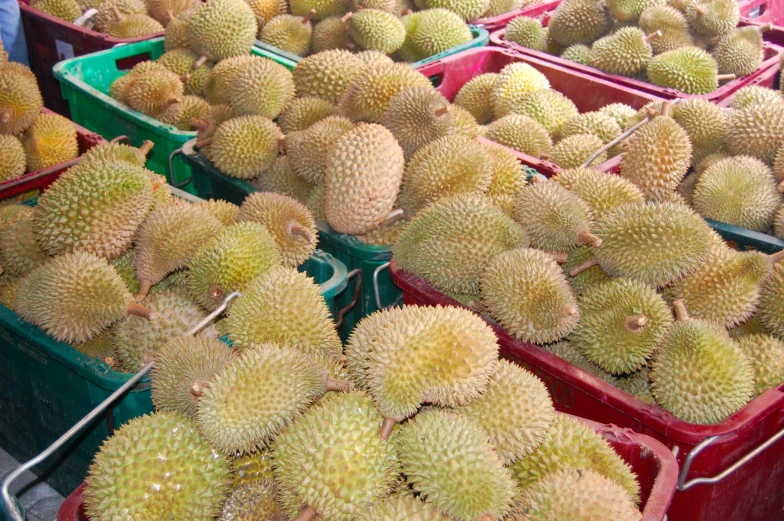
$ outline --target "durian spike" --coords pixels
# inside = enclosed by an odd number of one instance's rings
[[[405,214],[403,209],[394,209],[389,215],[383,224],[390,225],[395,223],[401,220],[405,219]]]
[[[284,135],[279,136],[277,143],[278,145],[278,153],[281,154],[285,154],[285,144],[286,136]]]
[[[706,11],[704,7],[700,6],[696,6],[698,7],[695,7],[695,12],[700,16],[701,16],[705,15]]]
[[[347,23],[353,16],[353,12],[349,12],[346,14],[340,19],[342,23]]]
[[[602,240],[594,235],[588,230],[584,230],[578,233],[577,240],[578,245],[587,245],[593,247],[600,247],[602,244]]]
[[[643,314],[638,314],[627,317],[625,322],[625,326],[629,331],[634,332],[639,332],[643,330],[649,321],[648,317]]]
[[[309,506],[305,506],[297,515],[296,517],[291,519],[291,521],[310,521],[317,516],[317,512]]]
[[[433,114],[435,118],[439,118],[449,113],[452,109],[451,110],[451,105],[447,105],[447,106],[436,109]]]
[[[349,392],[351,389],[351,382],[344,380],[334,379],[327,375],[326,380],[326,391]]]
[[[737,76],[734,74],[720,74],[716,76],[718,82],[734,80]]]
[[[670,114],[671,104],[669,101],[666,101],[662,103],[660,113],[659,111],[659,116],[665,117],[669,117]]]
[[[691,319],[686,308],[683,299],[673,301],[673,308],[675,312],[677,322],[685,322]]]
[[[199,119],[193,116],[190,120],[190,126],[198,130],[199,131],[206,131],[209,127],[209,123],[203,120]]]
[[[594,266],[598,265],[598,259],[592,258],[583,263],[570,269],[568,274],[572,277],[575,277],[584,271],[589,269]]]
[[[770,260],[771,264],[775,265],[779,262],[783,260],[784,260],[784,250],[779,251],[779,252],[769,255],[768,258]]]
[[[397,423],[397,420],[390,418],[385,417],[382,425],[380,429],[379,434],[382,440],[387,441],[391,435],[394,428]]]
[[[145,140],[142,145],[138,148],[139,153],[143,156],[146,157],[150,151],[154,146],[154,142],[153,142],[149,140]]]
[[[137,303],[135,299],[131,299],[127,305],[126,314],[129,315],[138,316],[146,319],[150,321],[154,320],[156,316],[155,312],[146,307],[141,305],[142,304]]]
[[[304,26],[305,25],[311,21],[312,17],[317,13],[316,9],[311,9],[303,18],[301,22]]]
[[[140,279],[139,282],[139,289],[135,298],[137,302],[141,302],[145,299],[153,285],[152,281],[148,279]]]
[[[118,22],[122,21],[125,17],[121,12],[117,6],[118,5],[113,5],[112,8],[114,15]]]
[[[315,241],[315,237],[312,232],[292,219],[287,226],[287,231],[290,236],[294,237],[298,237],[304,239],[309,243]]]
[[[206,63],[208,57],[204,55],[202,55],[194,62],[193,66],[193,70],[196,70]]]
[[[197,142],[194,146],[198,149],[200,149],[210,145],[212,143],[213,139],[214,138],[207,138],[205,139]]]
[[[646,42],[650,42],[659,38],[663,35],[662,31],[661,30],[657,30],[657,31],[646,36],[645,39]]]
[[[546,252],[545,253],[552,258],[555,262],[559,264],[563,264],[567,262],[568,257],[568,253],[558,252],[548,252],[550,251]]]

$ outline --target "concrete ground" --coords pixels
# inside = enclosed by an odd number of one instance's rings
[[[25,511],[27,521],[56,521],[58,511],[64,499],[60,494],[43,482],[39,481],[35,475],[28,471],[15,481],[12,486],[10,492],[18,497]],[[19,463],[0,448],[0,481],[18,467]],[[0,521],[4,516],[0,512]]]

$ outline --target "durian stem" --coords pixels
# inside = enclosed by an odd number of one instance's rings
[[[307,25],[315,14],[317,13],[316,9],[311,9],[303,19],[301,23],[304,25]]]
[[[563,307],[562,312],[562,316],[566,317],[570,317],[578,315],[579,311],[579,309],[574,305],[570,304]]]
[[[737,76],[734,74],[720,74],[716,77],[718,82],[734,80]]]
[[[568,253],[558,252],[551,252],[547,251],[546,254],[552,258],[555,262],[559,264],[563,264],[567,261],[568,257]]]
[[[405,219],[405,214],[403,209],[394,209],[385,220],[383,224],[390,225],[402,220]]]
[[[170,96],[172,97],[167,98],[166,103],[167,105],[171,105],[182,102],[182,98],[180,97]]]
[[[149,292],[153,284],[151,280],[147,279],[141,279],[139,282],[139,290],[136,296],[136,301],[141,302],[145,299]]]
[[[225,293],[222,288],[218,287],[219,286],[215,286],[210,289],[209,293],[209,297],[215,301],[215,302],[219,303],[223,300]]]
[[[609,11],[609,7],[607,3],[603,0],[602,0],[597,4],[599,8],[605,11]]]
[[[104,361],[110,368],[114,366],[115,362],[114,358],[112,357],[106,357],[104,360]]]
[[[773,26],[773,24],[771,23],[767,23],[758,27],[759,32],[762,33],[772,30]]]
[[[406,16],[413,13],[414,11],[409,8],[405,8],[407,9],[403,10],[401,14],[402,16]]]
[[[784,181],[782,181],[777,187],[777,191],[780,193],[784,193]]]
[[[539,159],[544,160],[546,161],[550,159],[551,156],[547,153],[542,153],[541,155],[540,153]]]
[[[493,521],[493,518],[491,514],[486,514],[488,513],[484,514],[476,521]]]
[[[344,46],[346,50],[348,50],[352,51],[356,48],[356,44],[352,41],[347,41]]]
[[[353,16],[353,12],[349,12],[340,19],[342,23],[347,23]]]
[[[350,391],[351,387],[351,383],[345,380],[334,379],[328,376],[327,375],[326,382],[326,391],[346,392]]]
[[[649,321],[648,317],[643,314],[637,314],[627,317],[625,322],[625,326],[629,331],[637,333],[643,330]]]
[[[12,119],[12,114],[10,110],[11,109],[6,109],[1,112],[0,113],[0,123],[5,124],[9,123]]]
[[[474,300],[472,298],[472,300],[467,301],[466,306],[477,313],[482,314],[486,313],[486,309],[485,308],[480,301]]]
[[[126,310],[126,314],[141,317],[146,319],[150,321],[155,319],[156,315],[153,311],[146,307],[136,302],[137,301],[133,299],[129,301]]]
[[[696,6],[695,8],[695,12],[700,16],[702,16],[706,14],[706,11],[704,7],[700,6]]]
[[[598,265],[598,259],[592,258],[583,263],[570,269],[568,274],[572,277],[575,277],[584,271],[589,269],[594,266]]]
[[[170,21],[174,19],[175,17],[173,10],[167,8],[166,13]]]
[[[195,144],[196,149],[201,149],[211,144],[213,140],[213,138],[206,138],[206,139],[199,141]]]
[[[315,237],[313,233],[305,227],[301,225],[294,220],[288,222],[287,228],[288,234],[292,237],[296,237],[304,239],[309,243],[315,241]]]
[[[191,385],[190,390],[191,397],[196,401],[200,398],[203,394],[204,389],[208,386],[207,382],[203,380],[199,380],[201,381],[196,381]]]
[[[779,262],[783,260],[784,260],[784,250],[779,251],[779,252],[769,255],[768,258],[773,265],[775,265]]]
[[[295,518],[290,521],[310,521],[317,516],[317,512],[309,506],[304,506],[300,511]]]
[[[577,239],[577,243],[580,245],[586,245],[599,248],[602,244],[602,240],[594,235],[588,230],[583,230],[578,234]]]
[[[122,21],[125,17],[121,12],[117,6],[118,5],[113,5],[112,8],[114,15],[118,22]]]
[[[385,417],[381,428],[379,434],[382,440],[387,441],[391,435],[392,432],[397,422],[395,419]]]
[[[209,127],[209,123],[195,117],[192,117],[189,122],[191,127],[195,128],[199,131],[206,131]]]
[[[659,115],[663,117],[669,117],[671,108],[671,102],[667,101],[666,101],[662,103],[661,108]]]
[[[145,140],[142,145],[138,148],[138,150],[141,155],[141,156],[146,157],[150,151],[154,146],[154,142],[153,142],[149,140]]]
[[[433,114],[435,118],[439,118],[446,115],[447,114],[451,111],[451,107],[452,106],[448,105],[447,106],[436,109]]]
[[[285,146],[286,136],[284,135],[280,135],[282,136],[279,136],[277,141],[278,149],[278,153],[281,154],[285,154]]]
[[[661,30],[657,30],[657,31],[646,36],[645,39],[646,42],[650,42],[657,39],[661,37],[663,33],[662,32]]]
[[[1,276],[4,272],[4,269],[1,265],[0,267],[0,274]]]
[[[679,299],[673,302],[673,306],[675,313],[677,322],[685,322],[691,319],[685,306],[684,301]]]
[[[205,64],[208,59],[209,58],[205,55],[200,55],[198,59],[194,62],[192,69],[195,70],[199,69],[201,66]]]

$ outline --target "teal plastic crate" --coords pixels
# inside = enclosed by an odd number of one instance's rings
[[[420,66],[458,53],[467,49],[484,46],[489,43],[489,32],[483,28],[468,24],[472,34],[472,39],[468,42],[458,45],[440,53],[411,64],[411,66],[415,68]],[[276,55],[296,65],[296,64],[304,58],[269,44],[256,40],[256,47],[260,49]]]
[[[141,42],[118,46],[108,50],[75,58],[58,63],[53,69],[62,89],[63,97],[68,103],[73,121],[109,140],[122,135],[128,136],[134,146],[140,146],[144,140],[151,140],[155,145],[147,157],[147,168],[157,173],[166,175],[168,182],[189,192],[194,193],[193,187],[185,181],[191,177],[188,165],[176,161],[170,174],[168,164],[169,156],[186,142],[194,137],[196,133],[182,131],[132,109],[110,97],[109,92],[112,82],[123,75],[136,64],[142,61],[156,59],[165,52],[163,37]],[[252,53],[273,60],[291,70],[295,63],[262,49],[253,48]]]
[[[397,305],[402,302],[402,293],[392,282],[389,275],[389,270],[385,268],[392,256],[392,247],[367,245],[350,235],[342,234],[333,230],[325,223],[317,223],[319,232],[319,248],[340,260],[350,272],[361,270],[362,275],[361,286],[356,304],[344,317],[339,330],[341,337],[345,340],[359,320],[383,307]],[[241,205],[247,195],[260,190],[249,182],[228,176],[217,170],[209,159],[193,149],[194,140],[184,145],[182,154],[184,161],[189,164],[197,194],[203,198],[221,199]],[[348,291],[336,297],[336,304],[340,309],[349,306],[354,298],[354,292]]]

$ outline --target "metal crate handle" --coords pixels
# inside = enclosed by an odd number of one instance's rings
[[[3,480],[0,492],[7,511],[13,521],[25,521],[24,514],[17,506],[15,497],[10,494],[9,490],[12,482],[25,472],[43,461],[68,441],[112,404],[117,399],[133,387],[152,370],[153,361],[143,368],[70,429],[59,438],[39,455],[21,465]],[[186,335],[194,335],[209,324],[226,309],[231,301],[241,296],[240,292],[232,292],[225,297],[220,306],[187,332]]]
[[[336,329],[340,328],[343,323],[345,315],[355,307],[360,297],[363,279],[363,273],[361,269],[354,269],[347,274],[346,281],[356,277],[354,292],[351,301],[337,313],[335,328]]]
[[[393,302],[387,306],[382,305],[381,301],[380,292],[379,276],[381,272],[390,268],[390,261],[380,265],[374,270],[373,277],[373,287],[376,306],[378,310],[386,309],[398,306],[403,298],[402,294]]]
[[[690,452],[685,461],[681,472],[679,478],[677,486],[677,491],[685,491],[694,486],[702,484],[714,484],[720,482],[750,461],[771,446],[784,437],[784,427],[767,440],[735,463],[715,476],[707,478],[696,478],[687,482],[686,479],[692,463],[695,457],[699,455],[702,451],[719,439],[723,437],[723,435],[712,436],[705,439]]]

